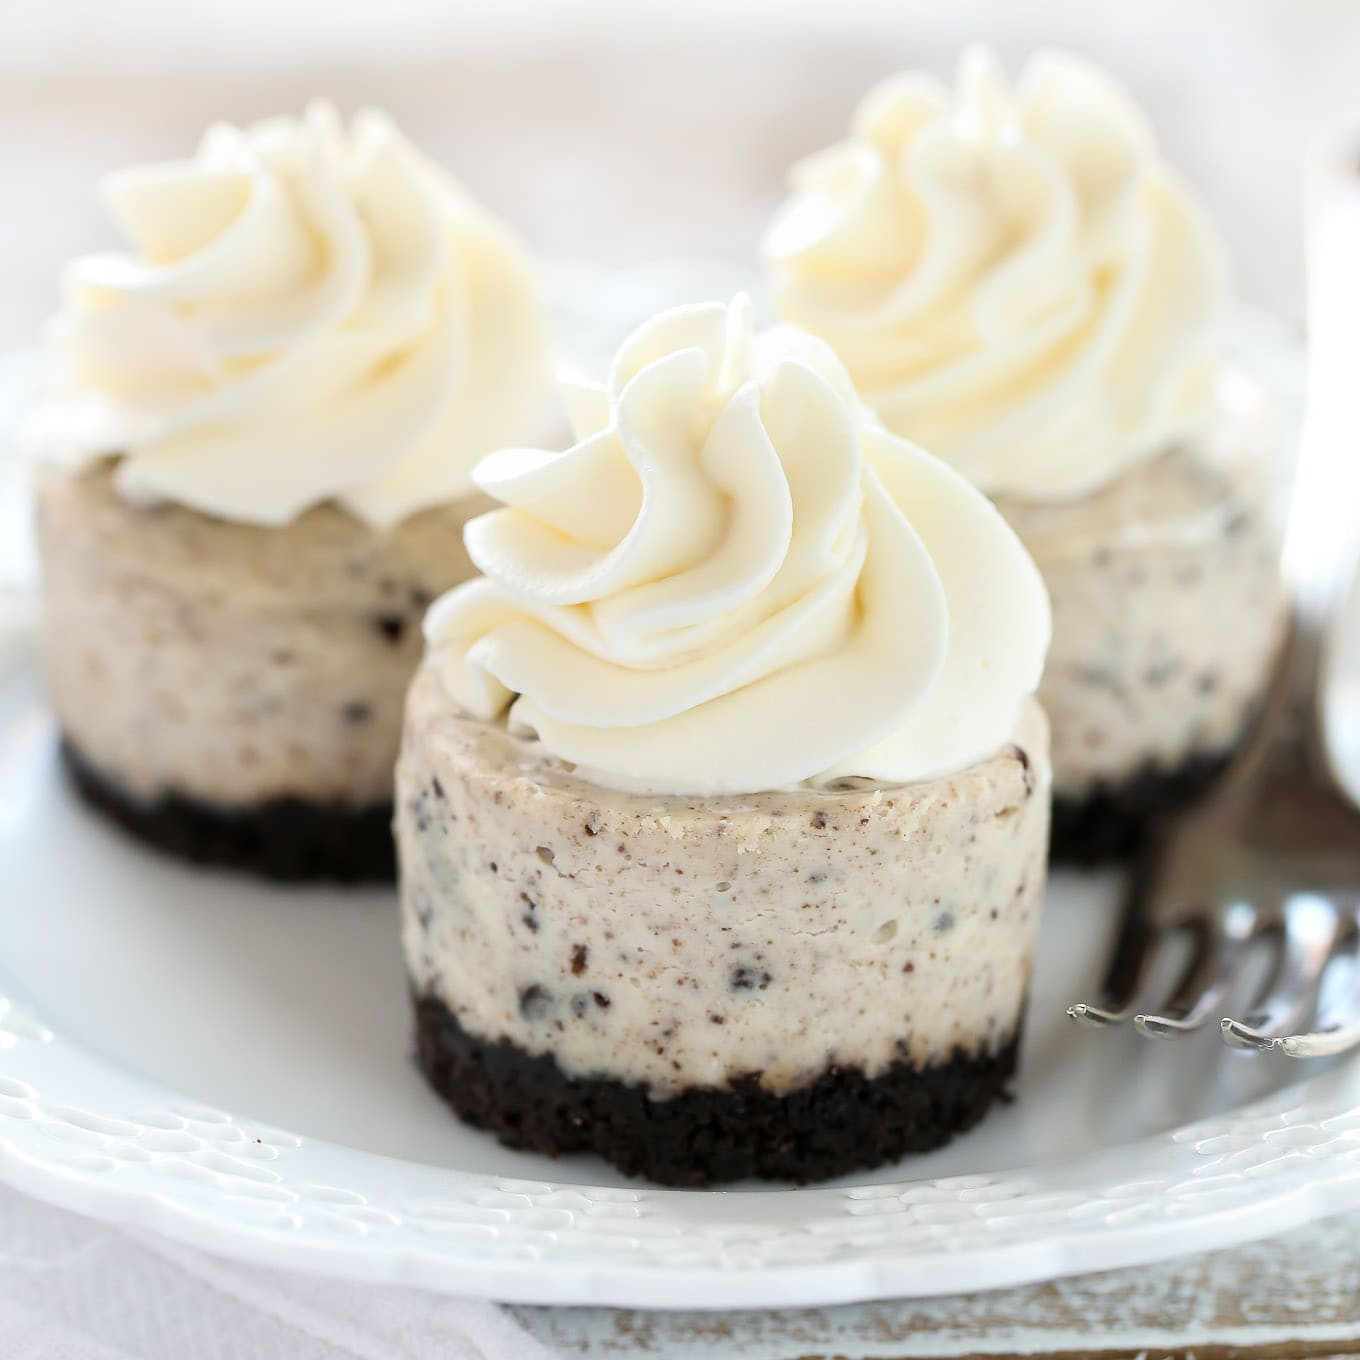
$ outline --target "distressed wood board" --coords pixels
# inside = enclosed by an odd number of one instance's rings
[[[724,1356],[750,1360],[940,1360],[987,1356],[1098,1357],[1102,1360],[1171,1357],[1199,1360],[1283,1360],[1298,1357],[1360,1357],[1360,1216],[1347,1216],[1251,1245],[1158,1265],[973,1296],[779,1312],[645,1313],[632,1310],[519,1308],[512,1311],[534,1335],[566,1356],[597,1360],[712,1360]]]

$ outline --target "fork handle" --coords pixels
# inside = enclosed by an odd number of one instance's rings
[[[1355,578],[1360,531],[1356,508],[1360,506],[1360,124],[1321,140],[1310,155],[1305,199],[1308,289],[1309,350],[1306,399],[1294,485],[1284,536],[1283,567],[1292,602],[1292,625],[1276,688],[1269,702],[1282,708],[1258,730],[1277,733],[1284,750],[1257,751],[1257,759],[1302,758],[1314,773],[1335,786],[1337,766],[1330,748],[1324,708],[1339,605]]]

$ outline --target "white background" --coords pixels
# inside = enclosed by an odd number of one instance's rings
[[[1243,292],[1289,315],[1299,314],[1298,176],[1308,132],[1360,104],[1360,6],[1352,0],[937,0],[723,0],[444,4],[399,0],[117,0],[1,0],[0,34],[0,346],[24,344],[53,306],[61,260],[107,241],[94,190],[97,172],[131,160],[186,154],[208,120],[297,110],[311,94],[326,93],[346,107],[383,104],[540,249],[629,262],[675,251],[750,257],[790,159],[838,137],[863,87],[892,69],[919,63],[947,73],[961,44],[982,37],[995,43],[1011,65],[1036,44],[1070,45],[1111,67],[1152,111],[1171,155],[1208,195],[1236,256]]]

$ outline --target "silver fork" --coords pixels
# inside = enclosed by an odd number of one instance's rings
[[[1098,1001],[1073,1004],[1067,1014],[1092,1027],[1132,1023],[1145,1037],[1171,1040],[1217,1021],[1227,1044],[1303,1057],[1333,1056],[1360,1043],[1360,811],[1340,785],[1331,753],[1324,701],[1337,627],[1338,601],[1354,582],[1360,490],[1351,468],[1360,462],[1360,160],[1349,138],[1319,152],[1311,168],[1309,203],[1310,349],[1308,391],[1296,480],[1285,536],[1284,565],[1293,603],[1289,637],[1255,732],[1241,755],[1203,802],[1154,836],[1132,875],[1116,944]],[[1156,1010],[1139,1008],[1158,960],[1176,935],[1191,937],[1190,959]],[[1242,985],[1251,952],[1270,949],[1269,972],[1241,1018],[1223,1017],[1226,1004]]]

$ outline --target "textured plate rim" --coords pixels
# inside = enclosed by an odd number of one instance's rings
[[[310,1139],[182,1098],[93,1054],[45,1025],[32,1010],[11,998],[0,1001],[0,1180],[56,1205],[259,1264],[527,1303],[671,1307],[765,1307],[972,1292],[1141,1263],[1247,1242],[1360,1206],[1360,1063],[1351,1062],[1225,1114],[1078,1160],[1008,1172],[783,1192],[696,1192],[598,1187],[455,1172]]]

